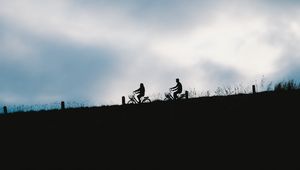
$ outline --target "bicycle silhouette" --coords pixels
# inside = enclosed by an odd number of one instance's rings
[[[135,93],[132,94],[134,95],[130,95],[128,96],[129,98],[129,102],[128,100],[127,104],[139,104],[138,100],[135,98]],[[141,98],[141,103],[150,103],[151,101],[148,96],[145,96]]]
[[[176,100],[172,95],[172,90],[170,89],[168,90],[171,92],[165,93],[165,97],[164,101],[178,100],[181,99],[186,98],[186,94],[182,93],[177,95],[179,96],[178,97]]]

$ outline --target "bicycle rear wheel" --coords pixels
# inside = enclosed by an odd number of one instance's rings
[[[151,101],[149,98],[144,100],[143,101],[142,103],[151,103]]]

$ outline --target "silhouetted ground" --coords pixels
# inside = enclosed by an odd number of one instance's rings
[[[50,168],[79,168],[86,169],[94,167],[100,169],[201,169],[213,169],[223,167],[249,168],[256,169],[274,167],[293,167],[299,160],[299,142],[300,118],[299,113],[300,91],[275,93],[271,92],[259,93],[252,95],[241,95],[222,97],[208,97],[171,102],[156,102],[149,104],[73,109],[39,112],[18,113],[0,116],[1,147],[0,152],[4,158],[0,160],[2,166],[7,165],[11,167],[29,167],[41,169]]]

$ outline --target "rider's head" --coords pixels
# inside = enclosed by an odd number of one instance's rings
[[[177,78],[176,80],[177,84],[179,82],[179,78]]]
[[[143,83],[140,83],[140,87],[144,87]]]

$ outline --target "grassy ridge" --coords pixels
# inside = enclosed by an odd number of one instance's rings
[[[290,155],[297,151],[299,127],[299,111],[300,91],[294,91],[286,91],[268,92],[246,95],[206,97],[172,102],[155,102],[150,104],[115,106],[58,110],[39,112],[18,113],[0,116],[0,127],[4,149],[2,149],[2,153],[7,156],[5,162],[19,162],[20,167],[93,167],[117,169],[121,168],[152,169],[168,169],[178,167],[184,168],[197,166],[202,168],[206,163],[212,167],[222,165],[234,165],[238,162],[255,164],[262,163],[269,165],[277,165],[276,159],[288,159],[292,161],[297,158]]]

